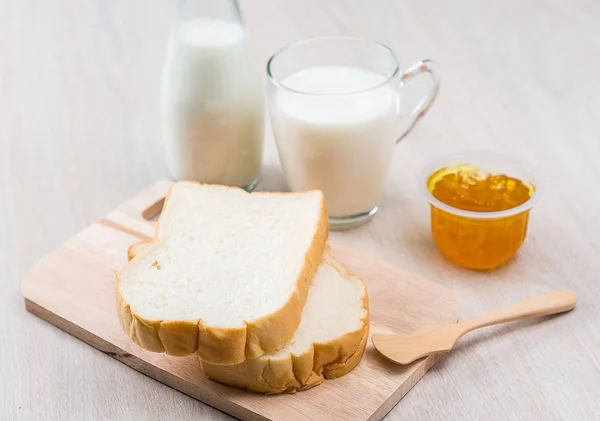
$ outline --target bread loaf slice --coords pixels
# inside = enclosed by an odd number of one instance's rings
[[[339,377],[351,371],[360,361],[365,349],[369,330],[369,317],[367,291],[361,279],[349,274],[344,266],[326,253],[313,281],[298,329],[286,347],[276,353],[263,356],[234,365],[216,365],[201,361],[205,375],[211,379],[224,384],[257,392],[269,394],[305,390],[322,383],[325,378],[330,379]]]
[[[302,321],[290,342],[280,351],[233,365],[216,365],[201,360],[202,367],[208,377],[220,383],[261,393],[269,394],[304,390],[320,384],[326,378],[330,379],[342,376],[352,370],[360,361],[365,349],[369,331],[368,297],[365,286],[360,278],[350,275],[343,265],[337,261],[326,252],[313,280],[302,316]],[[142,242],[131,246],[127,256],[131,259],[145,248],[147,243]]]
[[[247,193],[241,189],[179,181],[171,187],[156,229],[155,238],[134,257],[117,276],[116,294],[118,315],[122,328],[135,342],[145,349],[180,356],[197,352],[201,358],[214,364],[235,364],[282,348],[293,335],[298,326],[311,282],[323,255],[328,233],[327,211],[322,193],[317,191],[297,193]]]

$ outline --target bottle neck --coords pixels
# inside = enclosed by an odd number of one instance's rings
[[[189,20],[202,18],[220,20],[232,22],[239,24],[243,26],[243,19],[238,0],[178,0],[175,17],[177,25]]]

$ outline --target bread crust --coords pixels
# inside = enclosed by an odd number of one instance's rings
[[[364,291],[362,305],[366,312],[366,316],[362,319],[360,328],[326,343],[315,343],[305,352],[300,355],[290,354],[286,357],[278,358],[271,358],[267,355],[257,359],[247,360],[240,364],[224,366],[212,364],[205,361],[200,361],[205,374],[209,378],[220,383],[264,394],[287,393],[293,393],[319,385],[326,379],[333,379],[346,374],[358,365],[365,350],[369,332],[369,308],[367,292],[364,283],[360,280]],[[323,259],[346,277],[352,276],[342,264],[326,254]]]
[[[155,352],[164,352],[170,355],[183,356],[196,352],[201,359],[217,365],[239,364],[247,359],[253,359],[267,353],[275,352],[283,347],[292,337],[300,323],[302,311],[308,295],[308,291],[325,250],[329,230],[326,204],[321,192],[321,207],[318,225],[304,260],[304,267],[296,281],[296,289],[283,306],[272,314],[248,321],[241,328],[220,328],[208,325],[199,320],[195,322],[181,321],[147,320],[135,314],[120,292],[121,273],[137,263],[135,256],[135,245],[128,249],[129,263],[116,275],[116,305],[118,317],[122,328],[129,335],[133,341],[143,348]],[[166,195],[164,207],[167,208],[175,185],[182,183],[201,185],[200,183],[186,181],[173,184]],[[146,243],[152,244],[157,242],[162,219],[166,212],[162,212],[157,223],[154,237]],[[300,194],[298,193],[276,193],[260,192],[255,194]],[[213,186],[217,188],[242,190],[235,187]]]

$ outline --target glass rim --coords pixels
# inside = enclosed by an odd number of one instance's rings
[[[503,153],[480,150],[469,150],[440,156],[436,158],[422,169],[419,179],[420,189],[425,195],[429,203],[437,208],[453,215],[478,220],[500,219],[516,215],[531,210],[539,199],[544,188],[543,181],[521,160],[511,155]],[[428,180],[433,173],[443,167],[442,161],[450,159],[456,159],[458,165],[458,160],[477,156],[483,156],[500,159],[511,162],[519,167],[527,175],[527,179],[522,181],[528,182],[534,187],[534,191],[527,201],[513,208],[500,211],[485,212],[471,211],[461,209],[445,204],[434,196],[428,188]]]
[[[349,96],[371,91],[387,84],[400,73],[400,63],[397,57],[391,48],[382,42],[372,39],[356,36],[318,36],[298,40],[285,45],[272,54],[267,62],[266,69],[267,75],[271,83],[277,87],[296,94],[311,96],[331,97],[338,96]],[[271,68],[274,61],[284,52],[296,47],[318,41],[358,41],[369,44],[382,49],[386,51],[392,59],[394,63],[394,68],[384,81],[368,88],[355,91],[347,92],[337,94],[327,94],[307,92],[291,88],[282,83],[281,80],[274,76]]]

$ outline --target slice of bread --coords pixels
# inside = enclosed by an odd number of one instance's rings
[[[328,229],[327,211],[322,193],[318,191],[295,193],[247,193],[241,189],[179,181],[171,187],[156,229],[155,238],[135,256],[117,276],[117,311],[122,328],[140,346],[149,350],[179,356],[197,352],[199,357],[214,364],[234,364],[281,349],[293,335],[298,326],[311,282],[321,260],[326,244]]]
[[[365,349],[369,330],[368,298],[365,286],[360,278],[350,275],[344,266],[326,253],[314,278],[302,316],[302,320],[294,336],[286,347],[274,354],[266,355],[234,365],[215,365],[201,360],[204,373],[211,379],[224,384],[257,392],[269,394],[286,392],[291,393],[321,384],[325,377],[329,379],[339,377],[351,371],[360,361]]]
[[[266,355],[234,365],[216,365],[200,360],[205,373],[209,378],[224,384],[257,392],[270,394],[286,392],[291,393],[318,385],[326,378],[330,379],[339,377],[351,371],[360,361],[365,349],[369,331],[369,319],[367,291],[361,279],[349,274],[345,267],[326,252],[313,280],[302,316],[302,320],[294,336],[284,349],[272,355]],[[130,260],[145,248],[147,243],[143,242],[132,245],[128,250],[128,256]]]

